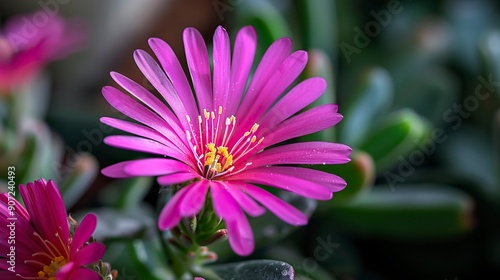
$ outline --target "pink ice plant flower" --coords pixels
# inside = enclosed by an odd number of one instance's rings
[[[0,218],[2,226],[0,230],[0,279],[47,279],[51,280],[82,279],[102,279],[97,273],[85,266],[99,261],[103,256],[105,249],[103,243],[93,242],[88,243],[89,239],[96,228],[97,218],[94,214],[87,214],[78,226],[73,234],[71,234],[65,207],[59,191],[53,181],[41,179],[25,185],[20,185],[19,190],[26,207],[16,200],[8,193],[0,194]],[[13,228],[6,226],[13,224]]]
[[[86,33],[81,22],[75,19],[71,20],[66,20],[56,15],[51,15],[44,11],[39,11],[34,13],[15,16],[6,22],[0,30],[0,93],[9,91],[29,81],[41,71],[46,64],[54,60],[61,59],[80,48],[86,36]]]
[[[163,208],[157,224],[161,230],[173,229],[181,218],[196,215],[204,207],[206,198],[211,196],[215,213],[225,221],[231,246],[238,255],[249,255],[254,249],[253,233],[244,212],[251,216],[260,216],[267,209],[290,225],[305,225],[308,219],[306,215],[256,184],[264,185],[288,191],[311,199],[324,200],[332,199],[332,193],[342,190],[347,184],[340,176],[308,168],[290,165],[305,164],[340,164],[348,162],[351,148],[343,144],[324,142],[293,143],[274,147],[280,142],[326,129],[338,123],[342,118],[334,104],[327,104],[299,112],[318,98],[326,88],[326,80],[316,77],[307,79],[286,91],[307,65],[307,52],[300,50],[291,53],[292,45],[290,38],[281,38],[270,46],[259,63],[252,78],[250,76],[257,42],[255,29],[249,26],[241,29],[236,36],[232,53],[228,34],[222,26],[216,29],[213,39],[212,68],[206,46],[201,34],[194,28],[185,29],[183,36],[187,62],[195,95],[171,46],[158,38],[150,38],[149,44],[159,62],[143,50],[135,50],[134,55],[136,64],[168,105],[137,83],[118,73],[111,73],[112,78],[134,98],[113,87],[105,86],[102,91],[105,98],[115,109],[138,122],[106,117],[101,118],[102,123],[135,135],[116,135],[105,137],[105,143],[115,147],[155,154],[160,157],[121,162],[102,169],[102,173],[109,177],[120,178],[139,176],[158,176],[158,184],[166,186],[185,184]]]

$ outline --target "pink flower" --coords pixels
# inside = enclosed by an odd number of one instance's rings
[[[87,243],[95,229],[98,218],[93,214],[86,215],[73,233],[70,230],[66,210],[59,192],[54,182],[41,179],[34,182],[19,186],[19,190],[26,207],[26,209],[17,201],[6,193],[0,194],[0,219],[2,226],[0,230],[1,237],[0,242],[0,279],[48,279],[52,280],[75,279],[102,279],[97,273],[84,267],[100,260],[106,250],[103,244],[96,242]],[[6,225],[13,225],[11,228]]]
[[[40,11],[30,14],[22,15],[12,18],[3,26],[3,30],[0,30],[0,93],[3,91],[8,91],[30,80],[43,69],[46,63],[54,60],[63,58],[81,46],[85,37],[85,33],[80,22],[75,20],[67,21],[56,15],[52,15],[44,11]]]
[[[261,184],[292,192],[312,199],[329,200],[333,193],[341,190],[347,185],[343,179],[335,175],[303,167],[289,166],[295,164],[339,164],[348,162],[351,149],[346,145],[324,142],[295,143],[274,147],[277,143],[319,131],[337,124],[343,118],[332,103],[298,113],[322,94],[327,84],[322,78],[309,78],[282,95],[303,70],[307,62],[307,53],[301,50],[291,53],[292,47],[290,39],[282,38],[271,44],[248,84],[256,47],[256,33],[252,27],[243,27],[237,34],[231,58],[229,37],[224,28],[218,27],[213,40],[213,68],[211,68],[207,49],[201,35],[196,29],[187,28],[183,35],[187,61],[194,89],[194,94],[178,60],[168,44],[157,38],[150,39],[149,44],[159,61],[160,65],[144,50],[135,50],[134,58],[141,71],[167,102],[168,106],[140,85],[117,73],[111,73],[112,78],[135,98],[130,97],[119,90],[108,86],[103,88],[103,95],[112,106],[138,123],[105,117],[100,120],[104,123],[137,136],[108,136],[104,142],[112,146],[155,154],[160,157],[121,162],[103,169],[102,173],[110,177],[119,178],[138,176],[160,176],[157,181],[162,185],[186,184],[172,198],[161,212],[158,223],[161,230],[171,229],[184,217],[194,216],[203,208],[209,189],[215,213],[225,221],[228,231],[230,245],[238,255],[249,255],[254,249],[253,235],[244,211],[253,217],[263,214],[265,207],[287,223],[294,225],[305,225],[308,218],[295,208],[255,184]]]

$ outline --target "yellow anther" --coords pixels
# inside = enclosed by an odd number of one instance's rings
[[[257,144],[261,144],[263,142],[264,138],[263,136],[258,142]]]
[[[251,131],[252,132],[256,132],[259,127],[259,124],[255,123],[251,128],[250,132]]]
[[[251,139],[251,143],[254,143],[256,141],[256,137],[254,134]]]
[[[212,120],[215,119],[215,115],[213,111],[211,112],[210,112]]]
[[[218,114],[221,115],[223,110],[222,106],[219,106],[218,109]]]
[[[233,164],[233,155],[229,155],[226,159],[226,161],[224,165],[223,170],[225,170],[230,166]]]
[[[217,149],[218,153],[222,155],[224,157],[222,158],[227,158],[229,156],[227,147],[221,146],[220,145]]]
[[[244,137],[246,137],[250,135],[250,132],[245,132],[244,135]]]
[[[204,115],[205,119],[209,119],[210,115],[208,111],[205,109],[204,110]]]
[[[209,151],[214,152],[216,151],[215,144],[213,143],[208,143],[206,146]]]
[[[232,123],[231,122],[230,118],[226,118],[225,125],[228,126]]]
[[[231,121],[233,126],[234,126],[236,122],[236,118],[233,114],[230,118],[230,122]]]
[[[199,124],[203,123],[202,122],[202,118],[199,114],[198,119]]]
[[[219,173],[222,171],[222,168],[220,163],[216,163],[215,168],[216,172]]]

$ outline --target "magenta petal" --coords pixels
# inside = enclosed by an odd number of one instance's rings
[[[99,120],[103,123],[114,128],[120,129],[120,130],[134,134],[141,137],[148,138],[168,146],[173,146],[172,142],[163,135],[159,133],[155,130],[150,128],[143,125],[138,124],[118,119],[106,117],[103,117]]]
[[[187,172],[191,171],[191,168],[185,164],[176,160],[157,158],[151,158],[145,159],[132,161],[126,166],[124,168],[125,172],[133,176],[154,176],[167,174],[181,172]]]
[[[226,109],[226,103],[228,98],[230,82],[230,42],[229,37],[225,29],[220,25],[216,30],[214,35],[213,42],[213,90],[214,106],[214,110],[220,106],[224,109]]]
[[[226,186],[226,189],[237,202],[242,209],[251,216],[256,217],[261,215],[265,212],[265,208],[259,205],[252,199],[237,187],[241,184],[236,182],[221,182],[222,185]]]
[[[326,82],[323,78],[313,77],[299,83],[274,105],[258,122],[263,127],[273,127],[301,110],[319,98],[326,88]]]
[[[240,102],[244,90],[247,84],[248,79],[253,63],[257,42],[257,36],[254,28],[250,26],[245,26],[238,33],[235,40],[231,68],[231,86],[230,88],[231,92],[228,97],[227,108],[226,112],[228,116],[236,114],[236,109]]]
[[[143,152],[160,155],[162,156],[176,158],[189,163],[192,159],[182,152],[174,145],[170,146],[148,139],[134,136],[116,135],[111,136],[107,136],[104,141],[107,145],[124,149]]]
[[[186,28],[183,33],[183,37],[187,62],[198,102],[198,106],[200,110],[206,109],[210,111],[213,111],[212,98],[212,85],[210,69],[210,65],[208,59],[208,52],[204,41],[199,31],[193,28]]]
[[[148,42],[155,55],[156,55],[163,69],[170,80],[184,106],[186,111],[192,118],[199,114],[191,88],[178,59],[171,47],[163,40],[156,38],[151,38]]]
[[[296,226],[303,225],[307,224],[308,219],[307,216],[294,207],[283,201],[282,200],[261,188],[248,184],[241,184],[240,189],[244,191],[258,201],[267,208],[279,218],[284,221],[292,225]]]
[[[71,280],[71,274],[74,270],[78,269],[77,268],[74,262],[68,262],[63,266],[55,273],[56,279],[57,280]]]
[[[271,76],[268,82],[260,92],[255,101],[246,113],[244,120],[239,124],[243,127],[251,126],[254,123],[261,117],[276,100],[286,88],[290,86],[303,70],[305,68],[307,61],[307,52],[303,51],[296,51],[284,60],[280,66]]]
[[[168,202],[162,210],[159,216],[158,221],[158,226],[160,230],[167,230],[172,228],[180,222],[181,218],[181,213],[179,207],[183,200],[186,193],[193,184],[191,184],[181,189],[176,193],[173,196]]]
[[[252,230],[249,223],[247,218],[242,211],[238,207],[237,213],[234,213],[240,217],[236,220],[226,221],[229,239],[229,243],[231,247],[238,255],[243,256],[247,256],[251,254],[254,249],[254,240]]]
[[[342,119],[342,115],[337,113],[338,105],[330,104],[326,104],[311,109],[293,117],[283,122],[269,131],[268,131],[263,135],[265,138],[262,144],[265,147],[290,139],[298,137],[320,131],[330,127],[338,123]]]
[[[92,213],[88,213],[82,220],[76,230],[73,237],[70,248],[70,258],[73,258],[78,249],[79,249],[83,246],[85,242],[87,242],[95,230],[97,223],[97,216]]]
[[[308,168],[288,166],[281,166],[279,167],[270,167],[276,170],[280,173],[294,177],[303,178],[307,178],[312,181],[317,183],[327,188],[333,192],[337,192],[343,190],[347,184],[345,180],[337,175],[322,171]]]
[[[187,113],[181,99],[170,81],[166,76],[163,71],[154,59],[146,52],[142,50],[136,50],[134,53],[134,58],[137,65],[145,76],[158,91],[167,102],[170,106],[184,128],[188,127],[187,126],[187,121],[185,117]]]
[[[186,182],[200,177],[200,175],[194,172],[180,172],[178,173],[170,174],[158,177],[157,182],[162,186],[169,186]]]
[[[193,216],[200,212],[204,205],[209,184],[207,180],[201,180],[191,185],[190,189],[186,193],[184,198],[179,207],[182,216],[187,217]]]
[[[281,38],[272,43],[264,55],[257,68],[240,107],[238,108],[237,117],[239,119],[243,119],[247,112],[252,108],[257,96],[273,74],[282,63],[289,55],[292,48],[292,44],[290,38]]]
[[[47,183],[44,179],[40,179],[26,185],[26,187],[20,185],[20,192],[26,207],[26,209],[30,216],[34,226],[43,238],[48,240],[55,244],[62,250],[62,246],[64,246],[56,235],[57,232],[63,242],[67,242],[69,239],[69,229],[67,223],[67,216],[66,209],[59,191],[57,187],[51,179]],[[47,203],[39,203],[41,202],[49,202]],[[49,219],[46,217],[52,217]]]
[[[155,176],[164,175],[172,173],[183,172],[190,172],[191,168],[184,164],[176,160],[157,158],[152,158],[148,159],[134,160],[122,162],[104,168],[101,172],[105,175],[112,178],[124,178],[136,176]]]
[[[125,115],[150,127],[162,134],[173,143],[180,148],[184,147],[188,152],[190,151],[185,140],[185,131],[181,131],[174,126],[172,127],[163,119],[153,112],[120,91],[110,86],[103,87],[102,93],[105,98],[112,106]]]
[[[93,242],[83,247],[77,252],[75,257],[73,261],[74,261],[77,266],[81,266],[91,264],[100,260],[103,256],[105,252],[105,248],[104,244],[97,242]]]
[[[95,272],[94,271],[87,268],[75,267],[68,270],[66,267],[69,263],[64,266],[58,271],[56,273],[56,280],[72,280],[76,279],[95,280],[101,280],[102,278]]]
[[[248,168],[252,168],[261,166],[283,164],[342,164],[350,161],[349,157],[352,151],[350,147],[342,144],[326,142],[302,142],[292,144],[284,145],[266,150],[258,154],[252,159],[252,165]]]
[[[179,131],[179,121],[168,107],[161,101],[155,96],[143,87],[132,80],[120,74],[115,72],[111,72],[111,76],[117,83],[140,101],[149,107],[152,111],[157,113],[161,117],[176,131]]]
[[[241,256],[249,255],[253,251],[254,245],[254,241],[251,228],[245,215],[237,203],[227,191],[223,185],[217,182],[213,181],[211,183],[211,191],[214,208],[215,213],[219,216],[224,219],[228,230],[229,242],[234,251]]]
[[[241,180],[246,182],[266,185],[282,189],[302,195],[302,196],[319,200],[329,200],[332,196],[332,191],[325,186],[313,181],[293,176],[281,171],[283,167],[261,167],[244,171],[240,173],[230,176],[231,180]]]

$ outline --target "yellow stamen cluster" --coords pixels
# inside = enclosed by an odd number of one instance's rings
[[[226,170],[233,165],[233,155],[229,154],[228,148],[224,146],[220,146],[216,148],[214,143],[210,143],[205,146],[208,151],[205,155],[205,159],[204,166],[209,168],[208,169],[212,172],[216,173],[220,173]]]
[[[67,261],[64,257],[60,256],[58,256],[52,260],[49,266],[45,265],[43,268],[43,271],[39,271],[38,273],[38,277],[43,278],[45,278],[49,280],[55,280],[55,273],[63,266],[67,263]]]
[[[233,115],[224,118],[222,105],[215,111],[209,111],[204,109],[202,114],[197,117],[197,123],[191,123],[191,116],[185,115],[190,128],[186,130],[186,136],[200,172],[205,178],[212,179],[218,177],[230,172],[234,174],[236,172],[240,172],[252,163],[247,162],[235,171],[235,163],[250,152],[255,151],[256,147],[265,139],[262,137],[258,140],[256,133],[260,125],[255,122],[249,130],[243,133],[237,141],[231,141],[236,125],[236,117]]]

